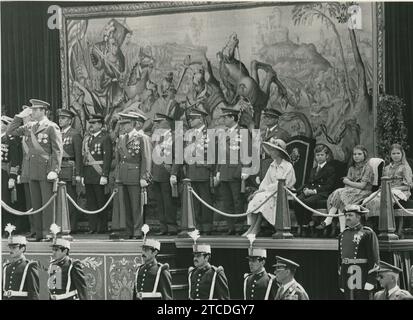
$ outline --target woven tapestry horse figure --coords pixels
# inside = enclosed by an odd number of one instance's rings
[[[227,91],[226,93],[227,99],[230,104],[234,104],[237,99],[241,98],[251,104],[254,112],[253,116],[256,129],[259,126],[261,111],[266,108],[270,92],[271,83],[275,83],[282,98],[285,102],[285,108],[288,104],[287,91],[283,84],[281,83],[271,65],[253,60],[251,63],[251,76],[243,63],[235,58],[235,50],[239,48],[239,40],[236,33],[232,33],[225,47],[217,54],[219,61],[219,71],[222,83],[225,87]],[[260,80],[257,72],[261,69],[265,71],[265,76],[262,88],[260,86]]]

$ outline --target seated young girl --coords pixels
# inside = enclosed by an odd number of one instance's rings
[[[327,204],[329,210],[328,213],[332,215],[336,214],[337,212],[342,213],[344,208],[346,205],[355,204],[361,201],[372,193],[372,184],[374,177],[373,171],[368,162],[368,151],[363,145],[358,145],[353,148],[353,155],[351,164],[347,176],[343,178],[344,188],[337,189],[328,197]],[[332,224],[332,217],[327,217],[320,225],[315,228],[321,230]],[[345,216],[339,216],[340,228],[341,233],[345,228]]]
[[[314,150],[316,166],[312,169],[309,180],[303,187],[297,190],[297,195],[300,200],[308,206],[312,208],[316,208],[317,203],[322,200],[326,200],[333,190],[336,183],[336,174],[334,166],[329,162],[334,159],[332,153],[329,147],[323,144],[317,144]],[[294,203],[294,210],[297,221],[299,227],[298,232],[299,236],[305,236],[309,228],[307,227],[311,227],[315,224],[312,220],[312,213],[306,209],[296,200]]]
[[[405,153],[401,145],[397,144],[393,144],[390,148],[390,154],[391,162],[384,168],[382,177],[386,177],[391,178],[391,192],[400,200],[407,201],[411,194],[410,190],[413,186],[412,177],[412,171],[406,159]],[[368,217],[380,216],[380,208],[381,194],[380,191],[377,195],[373,194],[362,202],[369,210]]]
[[[286,145],[284,141],[280,139],[272,139],[268,142],[263,142],[262,145],[265,152],[269,154],[274,161],[271,164],[266,174],[257,191],[251,196],[252,200],[249,202],[247,212],[251,211],[258,207],[278,189],[278,179],[285,179],[287,188],[293,188],[296,181],[295,173],[288,154],[286,151]],[[248,215],[248,223],[251,227],[244,233],[244,237],[248,234],[259,234],[260,229],[263,216],[271,225],[275,225],[277,194],[275,194],[259,208]]]

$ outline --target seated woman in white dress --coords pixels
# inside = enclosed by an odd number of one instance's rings
[[[290,158],[286,150],[286,143],[280,139],[272,139],[268,142],[263,142],[262,146],[265,152],[270,155],[273,160],[266,174],[257,191],[251,196],[252,198],[248,205],[247,212],[254,211],[248,215],[248,223],[251,227],[244,233],[244,237],[248,234],[259,234],[260,229],[263,216],[271,225],[275,225],[277,193],[259,208],[260,205],[278,189],[278,179],[286,179],[286,187],[293,188],[296,181],[294,169],[290,162]]]

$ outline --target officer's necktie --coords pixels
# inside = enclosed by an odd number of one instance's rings
[[[384,291],[385,296],[385,300],[389,300],[389,293],[387,289]]]

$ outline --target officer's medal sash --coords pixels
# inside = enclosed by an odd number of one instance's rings
[[[89,150],[89,146],[88,144],[92,139],[92,137],[88,138],[91,140],[85,142],[85,152],[86,160],[86,164],[92,166],[99,175],[102,175],[103,173],[102,167],[100,165],[93,163],[96,162],[96,161],[91,154]]]

